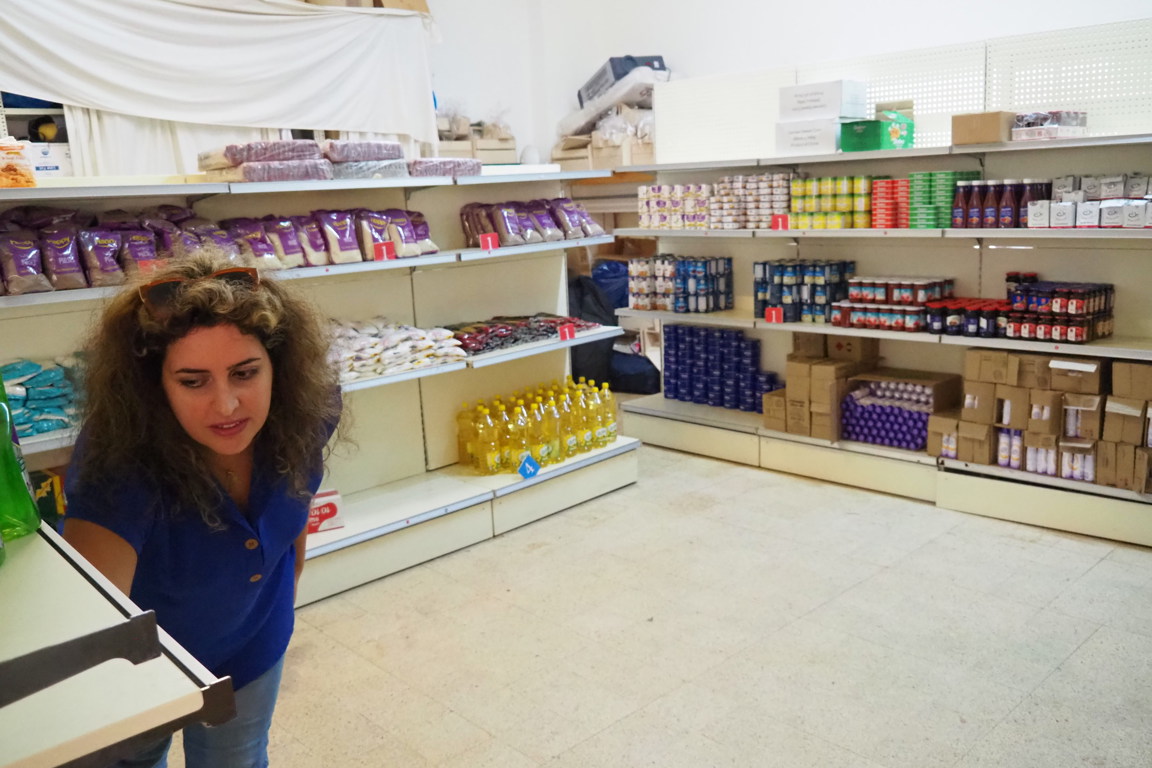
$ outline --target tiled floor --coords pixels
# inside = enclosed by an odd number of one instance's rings
[[[644,446],[640,483],[481,544],[300,610],[273,733],[272,764],[277,768],[339,766],[627,768],[633,766],[778,766],[790,768],[1049,768],[1150,766],[1152,757],[1152,551],[936,509],[923,504]]]

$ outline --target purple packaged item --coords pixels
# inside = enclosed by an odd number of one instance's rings
[[[399,209],[388,209],[382,213],[389,218],[388,229],[389,237],[394,244],[397,256],[403,258],[419,256],[421,252],[420,247],[417,241],[413,225],[406,211]]]
[[[137,230],[141,227],[139,215],[118,209],[114,210],[101,212],[97,215],[98,227],[106,230],[110,229],[117,230]]]
[[[306,264],[310,266],[322,266],[330,263],[327,247],[322,230],[318,222],[314,217],[310,216],[294,216],[290,219],[296,230]]]
[[[364,261],[377,261],[376,254],[377,244],[385,243],[390,240],[388,228],[390,220],[388,215],[383,212],[364,210],[357,212],[356,216],[359,239]],[[398,251],[396,255],[400,255]]]
[[[250,256],[255,262],[257,269],[276,270],[285,268],[276,255],[275,247],[268,236],[261,221],[254,219],[232,219],[220,223],[227,227],[227,231],[235,240],[243,255]]]
[[[196,217],[195,211],[189,208],[165,204],[158,207],[157,211],[160,216],[176,224],[182,224]]]
[[[125,276],[117,261],[117,256],[121,248],[122,235],[119,231],[97,229],[83,229],[77,234],[82,259],[92,286],[101,287],[121,285],[125,282]]]
[[[276,254],[285,268],[305,266],[304,252],[299,240],[295,227],[289,217],[265,217],[263,221],[263,227],[274,248]]]
[[[564,233],[560,228],[550,210],[547,200],[532,200],[527,205],[532,216],[535,227],[540,231],[546,241],[551,242],[564,240]]]
[[[149,272],[157,266],[157,252],[154,232],[146,230],[122,230],[121,235],[121,247],[119,260],[128,276],[133,276],[143,272]]]
[[[420,248],[421,255],[425,255],[439,252],[438,246],[431,240],[430,233],[430,227],[423,213],[416,211],[407,211],[408,217],[412,224],[417,243]]]
[[[273,141],[253,142],[245,144],[233,144],[199,153],[198,158],[199,169],[205,171],[238,166],[246,163],[287,161],[320,160],[322,156],[318,143],[313,140],[275,140]]]
[[[181,228],[186,231],[190,232],[199,236],[215,231],[220,230],[221,226],[216,222],[200,217],[195,217],[181,223]]]
[[[44,269],[51,283],[56,290],[78,289],[89,287],[83,271],[75,231],[69,227],[58,227],[42,230],[40,234],[40,244]]]
[[[364,179],[408,177],[409,173],[407,160],[399,159],[397,160],[390,160],[332,163],[334,179]]]
[[[317,180],[329,180],[334,178],[333,165],[326,159],[309,159],[263,162],[248,162],[239,166],[205,172],[209,182],[226,182],[230,183]]]
[[[313,212],[313,216],[319,224],[327,244],[330,259],[332,264],[353,263],[362,261],[353,214],[347,211],[330,211],[320,210]]]
[[[324,156],[333,163],[380,161],[403,159],[403,146],[397,142],[328,140],[322,143],[321,148]]]
[[[516,209],[509,203],[500,203],[489,206],[489,214],[499,236],[501,246],[514,246],[526,244],[521,228],[519,219]]]
[[[543,235],[535,226],[535,222],[525,203],[521,202],[511,202],[509,204],[516,213],[522,236],[526,244],[540,243],[545,242]]]
[[[557,198],[549,202],[550,210],[555,220],[560,226],[566,239],[578,239],[584,236],[583,221],[571,200],[567,198]]]
[[[213,250],[218,252],[230,261],[242,261],[242,250],[234,236],[222,229],[217,228],[210,230],[205,230],[199,235],[200,241],[200,249],[205,250]]]
[[[596,237],[605,235],[605,231],[601,225],[594,220],[582,204],[578,203],[571,203],[572,207],[580,219],[582,229],[585,235],[589,237]]]
[[[0,235],[0,272],[2,272],[7,292],[12,295],[18,295],[55,290],[52,284],[42,271],[40,247],[33,232],[26,229]]]

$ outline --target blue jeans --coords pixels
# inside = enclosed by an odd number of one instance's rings
[[[269,764],[267,753],[268,735],[279,689],[284,660],[282,657],[270,670],[235,693],[237,716],[220,726],[207,726],[197,723],[186,726],[183,731],[183,740],[186,768],[266,768]],[[115,768],[167,768],[167,754],[173,738],[168,736],[129,759],[117,763]]]

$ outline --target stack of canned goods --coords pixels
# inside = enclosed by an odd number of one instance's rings
[[[834,229],[867,228],[872,227],[872,194],[873,176],[840,176],[815,178],[794,178],[791,183],[792,198],[790,208],[789,229]]]
[[[1036,281],[1017,283],[1009,289],[1009,302],[1012,310],[1007,319],[1006,337],[1044,341],[1063,341],[1069,343],[1082,343],[1111,336],[1114,330],[1115,287],[1111,284]]]
[[[633,259],[629,261],[629,309],[668,311],[683,313],[705,313],[732,309],[734,305],[732,270],[732,259],[728,257],[700,258],[660,255],[651,259]]]
[[[680,230],[701,230],[710,228],[709,208],[713,185],[705,184],[676,185],[655,185],[638,187],[638,202],[639,224],[640,228]]]
[[[855,261],[815,261],[779,260],[754,263],[755,318],[764,318],[767,309],[782,308],[783,322],[799,322],[830,323],[832,316],[832,305],[847,298],[849,280],[855,276]]]
[[[873,184],[873,211],[872,224],[873,228],[887,229],[892,228],[910,228],[910,181],[906,179],[876,179]]]
[[[837,302],[831,309],[831,324],[835,326],[911,332],[926,331],[927,316],[926,308],[931,302],[950,297],[954,294],[954,280],[949,278],[865,277],[853,277],[848,282],[848,296],[846,301]]]
[[[722,177],[716,184],[710,206],[711,228],[724,230],[747,229],[771,229],[773,216],[784,216],[788,214],[791,197],[790,187],[793,173],[774,173],[745,176],[738,175]]]
[[[760,341],[746,338],[741,331],[683,325],[664,325],[664,396],[669,399],[750,412],[762,412],[763,394],[782,387],[776,373],[760,371]]]
[[[939,171],[909,173],[909,228],[935,229],[952,227],[952,206],[955,188],[958,181],[968,182],[980,178],[980,171]]]

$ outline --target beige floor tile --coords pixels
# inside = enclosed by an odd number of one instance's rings
[[[438,768],[533,768],[540,764],[536,761],[531,759],[504,743],[496,739],[492,739],[484,744],[466,751],[439,764]],[[391,765],[401,766],[400,762]]]
[[[765,768],[861,768],[879,765],[855,753],[790,727],[750,707],[737,707],[704,729],[703,735],[724,746],[734,753],[746,757],[760,754],[759,765]]]
[[[1107,559],[1100,562],[1070,585],[1051,601],[1050,608],[1070,615],[1102,623],[1116,628],[1152,636],[1152,570]]]
[[[1107,556],[1106,560],[1124,565],[1152,570],[1152,548],[1126,544],[1118,544]]]

